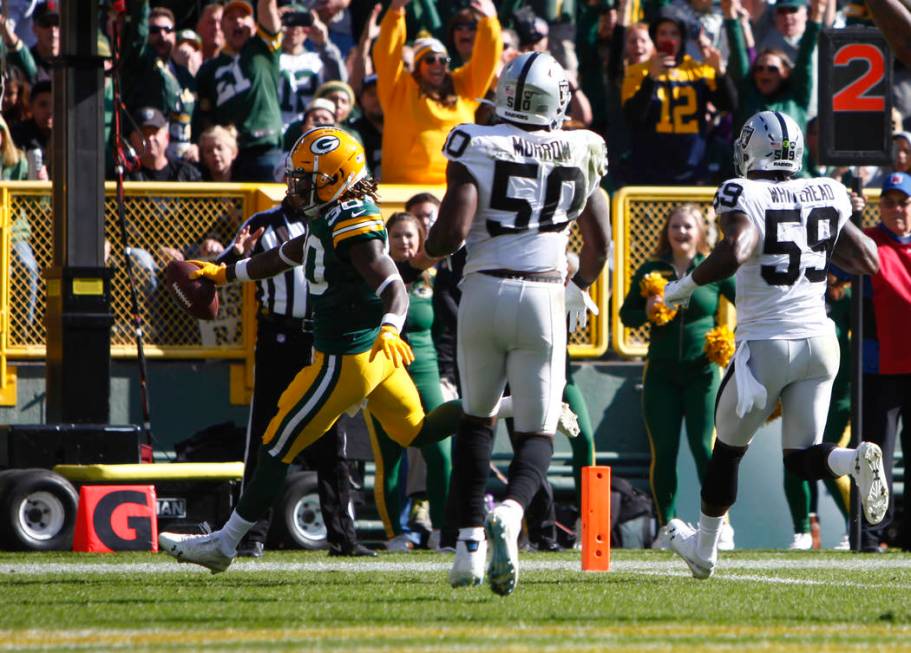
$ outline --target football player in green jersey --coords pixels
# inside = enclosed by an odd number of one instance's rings
[[[423,446],[447,437],[456,430],[461,416],[461,402],[447,402],[425,415],[418,393],[405,367],[415,357],[401,335],[408,306],[408,294],[397,267],[386,252],[386,230],[376,202],[376,184],[367,176],[364,149],[350,134],[336,127],[318,127],[304,134],[292,150],[288,166],[287,206],[307,216],[309,233],[285,242],[282,246],[228,266],[200,262],[196,276],[209,278],[218,284],[266,278],[303,264],[314,311],[314,363],[301,371],[280,398],[277,411],[265,433],[254,476],[225,526],[215,533],[199,536],[162,533],[159,538],[160,548],[183,562],[199,563],[217,573],[229,567],[241,537],[270,506],[282,486],[288,465],[300,451],[320,437],[348,409],[364,402],[392,440],[403,446]]]

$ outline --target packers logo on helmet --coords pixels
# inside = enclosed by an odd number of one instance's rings
[[[293,208],[306,213],[311,213],[339,199],[350,188],[367,176],[366,159],[363,148],[358,141],[346,132],[335,127],[317,127],[302,135],[291,150],[286,170],[288,189],[287,197]]]
[[[339,147],[340,143],[339,139],[334,136],[323,136],[312,142],[310,149],[314,154],[323,155],[334,150]]]

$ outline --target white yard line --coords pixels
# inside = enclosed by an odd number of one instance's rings
[[[730,575],[725,572],[740,571],[840,570],[850,571],[865,570],[911,570],[911,558],[891,559],[887,557],[846,557],[842,559],[774,558],[721,560],[718,569],[719,577],[758,580],[770,580],[765,576]],[[382,561],[283,562],[271,561],[253,562],[243,561],[234,563],[230,569],[231,573],[284,572],[336,572],[365,573],[388,572],[415,573],[448,571],[452,561],[448,557],[439,562],[409,561]],[[37,563],[0,563],[0,576],[64,574],[128,574],[149,573],[170,574],[191,571],[205,573],[209,571],[193,565],[177,564],[162,556],[161,562],[121,563]],[[674,559],[648,561],[629,561],[615,560],[612,564],[612,573],[639,573],[647,575],[674,575],[681,571],[682,561]],[[579,562],[568,560],[530,560],[521,563],[522,569],[528,571],[555,571],[580,572]],[[779,579],[773,581],[803,583],[800,579]],[[813,581],[823,584],[833,584],[826,581]]]

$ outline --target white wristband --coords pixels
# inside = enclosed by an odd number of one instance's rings
[[[699,283],[698,285],[693,278],[691,273],[687,273],[684,277],[679,280],[680,287],[684,289],[688,293],[692,293],[695,289],[699,287]]]
[[[283,262],[292,267],[300,266],[302,262],[296,262],[285,254],[283,250],[284,246],[291,241],[286,241],[282,243],[278,249],[279,256]]]
[[[381,325],[389,325],[394,327],[398,333],[401,333],[403,329],[406,317],[405,315],[400,315],[392,313],[387,313],[382,316]]]
[[[403,281],[402,278],[398,272],[390,275],[381,282],[374,292],[379,298],[387,287],[396,280]]]
[[[243,259],[237,262],[234,267],[235,276],[236,280],[241,281],[250,281],[251,279],[247,271],[247,267],[249,263],[250,259],[248,257],[247,259]]]

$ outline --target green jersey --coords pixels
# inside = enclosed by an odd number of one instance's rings
[[[169,59],[161,60],[148,43],[149,28],[148,23],[150,10],[148,1],[140,2],[135,0],[130,3],[130,12],[124,37],[125,49],[125,58],[123,68],[124,101],[132,112],[148,106],[158,108],[168,120],[170,140],[167,154],[174,158],[181,158],[191,144],[192,137],[191,128],[196,102],[196,80],[187,68]]]
[[[282,122],[278,99],[278,92],[280,73],[279,67],[281,35],[269,35],[262,26],[258,26],[256,34],[249,38],[238,54],[224,51],[216,57],[204,63],[197,75],[199,98],[197,113],[204,126],[215,123],[223,125],[233,124],[238,132],[238,146],[242,149],[258,146],[280,147],[282,137]]]
[[[352,245],[377,238],[385,244],[387,238],[383,219],[377,206],[370,201],[352,200],[334,204],[309,224],[304,263],[314,321],[314,344],[318,351],[330,354],[355,354],[368,350],[378,335],[383,312],[383,304],[351,263],[347,255]]]

